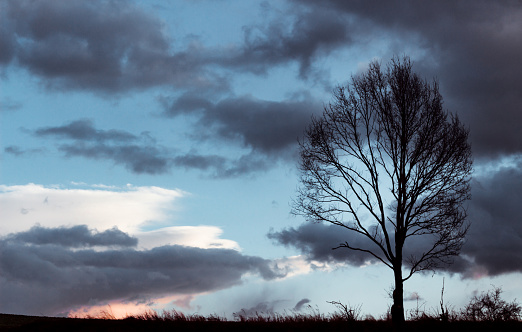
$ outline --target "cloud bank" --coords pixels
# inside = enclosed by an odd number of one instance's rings
[[[0,279],[0,291],[2,298],[0,305],[0,312],[36,315],[54,315],[67,312],[86,305],[91,306],[101,305],[116,300],[129,303],[153,303],[155,298],[162,298],[168,295],[188,294],[193,295],[210,292],[240,284],[246,274],[258,275],[264,279],[269,280],[284,276],[269,261],[258,257],[241,255],[237,250],[225,249],[206,249],[176,245],[168,245],[145,250],[139,250],[128,248],[136,245],[136,239],[116,229],[99,233],[89,230],[84,226],[53,228],[34,227],[28,231],[10,234],[0,239],[0,268],[2,272]],[[103,250],[92,250],[96,246],[108,247]],[[123,247],[119,249],[111,249],[115,246]]]
[[[252,149],[252,154],[235,159],[193,151],[171,157],[163,147],[142,142],[131,134],[118,130],[93,132],[92,124],[75,122],[54,131],[41,128],[36,134],[82,141],[82,144],[63,144],[60,148],[64,155],[111,160],[135,173],[164,174],[174,167],[200,170],[218,177],[238,176],[266,170],[276,164],[273,160],[290,160],[287,147],[293,146],[314,112],[320,112],[322,101],[290,99],[285,101],[265,101],[246,96],[233,96],[233,75],[252,74],[261,77],[282,66],[298,65],[298,79],[307,83],[311,75],[330,87],[341,82],[326,82],[332,69],[320,65],[335,54],[348,53],[376,42],[383,43],[378,56],[384,59],[411,50],[416,69],[427,78],[436,77],[441,84],[442,93],[451,111],[457,112],[470,127],[474,153],[479,159],[522,152],[522,139],[519,134],[522,74],[518,61],[522,56],[522,8],[508,1],[440,1],[435,3],[379,1],[379,6],[362,1],[322,1],[293,0],[278,8],[265,4],[256,9],[267,19],[251,23],[243,27],[243,38],[230,45],[208,47],[201,42],[174,42],[178,36],[168,36],[165,22],[143,8],[127,2],[92,1],[88,2],[76,0],[66,2],[44,1],[13,1],[5,3],[2,13],[3,28],[0,37],[0,64],[25,69],[49,87],[117,94],[132,90],[144,90],[156,87],[173,87],[165,114],[192,113],[200,117],[193,130],[210,127],[206,140],[234,141]],[[6,152],[20,156],[25,150],[12,145]],[[89,136],[89,143],[81,140]],[[262,156],[253,158],[254,153]]]
[[[87,307],[100,307],[109,303],[125,303],[130,306],[143,305],[150,306],[169,297],[186,297],[188,304],[195,295],[211,292],[241,284],[246,276],[258,276],[265,280],[285,277],[287,271],[278,267],[276,262],[240,253],[238,244],[234,241],[220,238],[222,230],[214,226],[172,226],[177,200],[188,194],[181,191],[152,187],[139,187],[115,188],[99,185],[74,184],[83,189],[61,189],[31,184],[23,186],[0,186],[0,208],[3,212],[0,233],[0,292],[2,296],[0,312],[36,315],[53,315],[79,312]]]
[[[215,76],[207,72],[189,47],[183,49],[171,50],[171,38],[165,34],[163,23],[149,13],[128,2],[74,0],[65,2],[47,1],[9,1],[3,5],[2,15],[3,27],[0,37],[0,64],[8,65],[13,63],[27,70],[32,74],[42,79],[48,88],[64,90],[87,90],[104,93],[117,93],[163,85],[167,85],[198,88],[216,88],[220,85]]]
[[[379,1],[378,3],[355,0],[351,1],[333,0],[318,2],[307,0],[293,0],[294,5],[308,7],[315,11],[333,10],[346,17],[356,21],[353,25],[364,27],[364,37],[368,41],[393,41],[384,53],[402,55],[407,48],[415,50],[415,68],[428,78],[436,77],[441,85],[442,93],[450,110],[457,112],[470,127],[474,153],[478,156],[493,156],[522,152],[522,138],[519,134],[522,121],[522,97],[519,92],[522,85],[522,68],[518,64],[522,54],[522,8],[518,3],[509,1],[439,1],[430,3],[414,1]],[[331,30],[330,34],[337,33]]]

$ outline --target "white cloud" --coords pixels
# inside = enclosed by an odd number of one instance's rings
[[[192,246],[202,248],[214,248],[231,249],[240,250],[239,246],[237,242],[230,240],[218,238],[223,232],[220,228],[213,226],[173,226],[145,232],[139,232],[132,235],[136,236],[139,240],[139,248],[149,249],[161,245],[174,245]]]
[[[57,186],[46,186],[33,184],[10,186],[0,185],[0,209],[2,213],[0,224],[0,235],[25,231],[37,224],[48,228],[64,226],[85,225],[92,229],[102,231],[115,227],[139,239],[139,249],[150,249],[163,245],[179,245],[206,248],[240,249],[238,244],[234,241],[219,238],[223,231],[217,226],[170,226],[144,231],[142,227],[153,225],[159,226],[171,225],[176,218],[174,211],[180,208],[178,200],[189,194],[181,190],[174,190],[156,187],[135,187],[128,185],[123,188],[98,184],[90,186],[83,183],[72,183],[76,188],[81,185],[82,189],[70,189]]]
[[[124,232],[135,233],[144,225],[151,222],[168,222],[174,217],[170,214],[176,207],[176,201],[187,194],[180,190],[173,190],[156,187],[129,187],[118,190],[84,189],[66,189],[58,187],[48,187],[36,184],[10,186],[0,185],[0,207],[3,216],[0,226],[0,235],[27,230],[36,224],[46,227],[68,226],[84,224],[102,231],[116,226]]]
[[[297,255],[278,259],[274,260],[274,264],[276,264],[277,268],[286,272],[285,277],[280,279],[281,280],[303,274],[308,274],[312,272],[317,270],[324,271],[332,271],[338,268],[346,266],[346,264],[342,263],[335,262],[333,263],[321,262],[313,260],[308,260],[306,256],[302,255]]]

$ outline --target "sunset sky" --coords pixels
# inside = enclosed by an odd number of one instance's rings
[[[439,308],[441,288],[445,279],[445,303],[460,309],[475,293],[502,286],[505,300],[522,299],[522,3],[518,1],[363,1],[325,0],[235,1],[231,0],[121,1],[43,1],[0,0],[0,313],[40,315],[80,315],[110,308],[118,315],[152,309],[175,309],[187,313],[228,315],[238,312],[306,311],[308,305],[325,313],[336,309],[327,300],[359,305],[363,314],[383,315],[392,301],[387,294],[393,286],[393,271],[358,252],[330,249],[354,236],[335,226],[305,223],[304,218],[289,214],[299,184],[297,142],[313,114],[321,114],[324,105],[332,100],[332,90],[364,70],[374,59],[384,65],[394,56],[409,55],[419,76],[438,81],[446,110],[457,114],[469,128],[474,160],[472,199],[467,206],[471,227],[460,256],[451,267],[416,275],[405,283],[405,310],[420,306],[429,311]]]

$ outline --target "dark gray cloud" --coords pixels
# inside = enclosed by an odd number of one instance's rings
[[[322,110],[321,105],[309,99],[280,101],[280,102],[261,100],[246,96],[227,98],[215,103],[203,98],[190,94],[186,94],[170,103],[165,99],[162,100],[167,115],[172,116],[189,113],[194,114],[199,117],[198,127],[203,133],[203,138],[217,138],[240,142],[245,146],[267,155],[276,155],[280,157],[294,157],[291,153],[297,146],[297,140],[302,134],[310,120],[312,114]],[[212,135],[209,135],[209,130],[212,130]]]
[[[111,160],[118,165],[122,165],[132,172],[136,173],[159,174],[168,172],[172,165],[172,161],[166,148],[159,146],[147,131],[138,136],[125,131],[112,129],[108,130],[104,130],[96,129],[91,120],[77,120],[61,126],[39,128],[32,132],[39,137],[49,137],[64,140],[72,140],[74,143],[61,144],[58,149],[63,152],[66,157],[82,157],[93,159]]]
[[[178,39],[174,44],[174,36],[167,36],[163,21],[129,2],[99,0],[93,1],[72,0],[67,2],[22,0],[5,2],[2,12],[2,32],[0,36],[0,64],[6,65],[13,64],[26,69],[43,80],[48,87],[63,89],[81,89],[109,93],[166,85],[184,89],[220,91],[229,90],[228,76],[220,73],[220,68],[243,72],[265,73],[274,66],[298,62],[300,77],[305,78],[309,73],[315,60],[330,53],[339,47],[345,47],[358,32],[357,26],[347,25],[348,19],[333,10],[309,10],[305,8],[294,8],[288,12],[280,13],[268,23],[255,23],[244,27],[244,40],[239,45],[231,46],[206,47],[195,37],[180,36],[188,40],[183,46]],[[273,14],[278,10],[268,10]]]
[[[137,135],[121,130],[112,129],[106,130],[97,129],[92,121],[87,119],[78,120],[58,126],[37,128],[31,132],[39,137],[73,141],[73,144],[60,144],[59,149],[68,157],[83,157],[91,159],[110,160],[118,165],[122,165],[134,173],[160,174],[168,172],[173,166],[203,171],[215,178],[228,178],[265,171],[277,164],[279,160],[295,160],[296,155],[297,139],[301,135],[313,112],[321,108],[310,100],[274,102],[245,97],[227,99],[215,104],[206,99],[188,93],[173,102],[169,102],[166,98],[161,99],[168,116],[190,113],[199,117],[192,139],[196,141],[220,139],[224,142],[237,142],[237,147],[251,148],[251,152],[242,155],[234,159],[214,154],[202,154],[194,150],[182,154],[174,155],[167,149],[157,144],[154,138],[147,132]],[[26,152],[15,146],[6,147],[6,152],[19,156]]]
[[[75,157],[79,156],[91,159],[104,159],[113,161],[117,165],[124,165],[128,170],[138,174],[144,173],[149,174],[162,174],[170,171],[171,160],[161,148],[155,146],[145,145],[118,145],[96,144],[66,144],[60,146],[60,150],[68,157]]]
[[[0,65],[5,65],[12,61],[13,56],[14,58],[15,42],[12,33],[8,30],[7,25],[5,22],[5,14],[0,17],[2,18],[0,33]]]
[[[184,167],[190,169],[198,169],[206,171],[209,170],[223,170],[227,162],[227,159],[221,156],[217,155],[201,155],[196,152],[188,153],[187,154],[175,157],[173,160],[176,166]]]
[[[16,111],[22,108],[23,104],[20,102],[12,99],[8,97],[6,98],[4,97],[0,102],[0,112],[5,112]],[[1,46],[0,44],[0,48],[1,50]]]
[[[171,51],[171,38],[165,35],[163,23],[157,18],[128,2],[120,1],[84,1],[78,0],[64,1],[22,1],[6,1],[2,6],[2,32],[0,36],[0,63],[7,64],[16,59],[16,63],[42,79],[50,87],[64,89],[83,89],[107,92],[115,92],[139,89],[160,85],[171,85],[184,87],[220,89],[226,86],[219,76],[204,69],[200,57],[196,56],[195,51],[190,45],[181,50]]]
[[[24,154],[25,152],[17,146],[9,146],[5,148],[4,147],[4,152],[7,153],[12,154],[18,156],[20,156]]]
[[[453,264],[446,266],[440,266],[439,270],[458,273],[464,278],[472,278],[488,275],[493,276],[506,273],[517,272],[522,272],[522,211],[519,206],[522,199],[522,163],[519,157],[518,162],[513,165],[503,167],[498,170],[480,174],[476,176],[472,188],[472,197],[468,210],[471,226],[466,237],[466,242],[461,251],[461,255],[455,258]],[[378,262],[373,257],[367,254],[342,248],[334,250],[332,248],[347,241],[354,246],[371,249],[378,253],[377,249],[363,237],[335,225],[306,223],[296,227],[292,227],[278,231],[271,231],[267,236],[279,244],[297,248],[311,260],[344,262],[356,266],[361,266],[366,261]],[[415,253],[422,249],[424,240],[420,237],[415,241],[409,239],[404,249],[405,257]]]
[[[514,272],[522,272],[522,211],[519,206],[522,201],[522,160],[520,156],[510,165],[504,165],[498,169],[489,170],[476,175],[472,185],[472,197],[468,209],[471,226],[466,237],[466,242],[461,251],[461,255],[455,259],[454,264],[446,267],[447,271],[458,273],[465,278],[478,278],[487,275],[494,276]]]
[[[307,97],[299,99],[282,101],[278,102],[262,100],[247,96],[226,98],[215,103],[208,99],[192,93],[187,93],[174,100],[165,97],[159,98],[165,110],[165,115],[172,117],[188,113],[196,118],[195,133],[192,138],[197,141],[220,139],[225,145],[232,141],[239,147],[243,147],[251,149],[250,153],[244,154],[236,159],[230,159],[215,155],[201,155],[196,152],[191,152],[174,158],[173,163],[177,166],[188,168],[195,168],[211,172],[212,177],[227,178],[268,170],[280,161],[294,161],[297,154],[297,140],[301,136],[313,113],[322,110],[321,106]]]
[[[44,136],[52,136],[83,141],[118,141],[127,142],[136,140],[138,137],[125,131],[115,130],[114,129],[105,131],[94,128],[93,121],[84,119],[80,120],[74,121],[66,125],[55,127],[47,127],[38,129],[35,131],[35,135],[43,137]]]
[[[225,99],[214,105],[212,109],[206,111],[201,124],[214,126],[219,137],[230,139],[240,139],[246,145],[265,153],[283,150],[291,146],[295,146],[298,138],[310,120],[311,114],[318,109],[313,107],[314,105],[307,102],[291,101],[275,102],[265,101],[242,97],[242,98]]]
[[[522,54],[522,7],[517,1],[438,1],[434,2],[404,1],[381,1],[377,2],[333,0],[319,2],[307,0],[294,0],[295,4],[302,5],[319,10],[328,7],[350,16],[354,20],[368,29],[367,36],[377,29],[385,32],[384,37],[389,36],[396,41],[389,51],[400,55],[405,52],[405,44],[420,50],[415,56],[417,69],[428,77],[437,77],[441,85],[443,95],[451,111],[458,112],[466,124],[470,125],[473,148],[476,155],[491,156],[507,153],[517,153],[522,151],[522,136],[518,134],[521,130],[522,116],[522,68],[519,64]]]
[[[132,237],[116,228],[114,228],[101,232],[95,230],[91,230],[85,225],[78,225],[70,227],[48,228],[36,226],[27,231],[14,234],[7,237],[9,241],[35,245],[44,245],[51,244],[61,246],[74,248],[100,246],[110,246],[133,247],[137,246],[138,242],[137,238]]]
[[[98,250],[72,248],[103,243],[112,245],[126,243],[132,238],[123,236],[119,230],[113,230],[97,233],[80,228],[70,228],[48,229],[37,227],[27,232],[12,234],[0,240],[0,269],[2,273],[0,277],[0,292],[2,296],[0,303],[0,311],[5,313],[53,315],[86,305],[102,305],[112,300],[119,300],[131,302],[150,301],[157,297],[178,294],[195,294],[205,292],[210,292],[240,284],[242,276],[248,273],[256,274],[267,280],[283,276],[279,271],[273,269],[270,261],[254,256],[245,256],[236,251],[227,249],[205,249],[172,245],[140,251],[129,248]],[[67,233],[72,233],[72,239],[66,241],[57,235]]]
[[[1,2],[0,5],[0,66],[5,65],[11,62],[15,54],[17,44],[13,30],[12,22],[8,19],[6,7],[9,5],[5,2]]]
[[[122,165],[133,173],[160,174],[168,172],[174,167],[203,171],[212,178],[227,178],[241,176],[266,171],[276,164],[278,160],[267,152],[259,154],[257,150],[240,156],[234,159],[214,154],[201,154],[194,150],[181,154],[174,155],[170,150],[157,144],[156,140],[147,131],[138,136],[125,131],[113,129],[107,130],[97,129],[91,120],[78,120],[59,126],[39,128],[31,132],[40,137],[46,137],[69,141],[74,143],[60,144],[58,148],[67,157],[82,157],[90,159],[109,160],[118,165]],[[3,150],[16,156],[21,156],[28,152],[16,146],[9,146]]]
[[[223,55],[222,64],[226,66],[238,67],[244,70],[259,73],[264,73],[275,66],[295,62],[299,63],[299,75],[303,78],[307,77],[315,60],[330,53],[335,49],[347,47],[352,41],[353,36],[359,33],[357,26],[352,26],[346,18],[337,11],[320,8],[319,10],[312,10],[294,7],[291,12],[280,13],[277,18],[264,25],[253,25],[244,27],[244,41],[237,54],[231,53]]]
[[[344,248],[337,248],[338,246],[347,242],[352,246],[370,250],[381,257],[384,257],[381,250],[373,243],[363,236],[333,224],[313,223],[304,223],[297,227],[291,227],[278,231],[271,230],[267,236],[277,244],[295,248],[302,252],[309,260],[332,263],[336,262],[349,264],[356,267],[364,266],[369,263],[372,264],[381,263],[373,255],[364,252],[351,250]],[[428,249],[427,246],[433,242],[426,237],[418,237],[416,238],[409,238],[403,250],[404,257],[407,258],[413,255],[417,257]],[[457,257],[455,266],[451,265],[449,268],[463,273],[469,270],[471,266],[468,260]],[[443,265],[442,262],[438,262],[438,269],[444,270],[448,269],[448,265]],[[403,263],[407,266],[407,261]],[[393,235],[390,240],[393,241]]]
[[[184,155],[177,156],[172,159],[172,164],[178,167],[182,167],[186,169],[196,169],[204,171],[212,178],[231,178],[265,171],[274,166],[277,162],[272,160],[262,155],[260,156],[255,153],[245,154],[236,159],[231,159],[216,155],[202,155],[195,152],[190,152]]]
[[[36,153],[40,153],[44,152],[44,149],[42,148],[24,149],[19,147],[19,146],[12,145],[4,148],[4,152],[18,157],[32,154]]]
[[[473,197],[469,208],[469,218],[472,223],[465,245],[461,253],[473,259],[473,264],[485,268],[485,272],[491,275],[497,275],[517,271],[522,273],[522,211],[520,207],[522,200],[522,160],[520,157],[518,162],[514,166],[504,166],[496,172],[490,172],[476,177],[472,192]]]
[[[296,228],[291,227],[278,231],[271,230],[268,234],[268,237],[278,244],[297,248],[311,260],[326,262],[345,262],[355,266],[362,266],[366,261],[376,262],[376,259],[368,254],[362,252],[349,250],[344,248],[332,249],[347,241],[354,246],[370,248],[372,244],[368,240],[349,231],[334,225],[317,223],[304,223]]]
[[[293,309],[295,311],[300,311],[304,305],[311,302],[308,298],[305,298],[303,299],[298,302],[297,303]]]

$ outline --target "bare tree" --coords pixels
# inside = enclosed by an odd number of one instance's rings
[[[347,87],[338,87],[334,93],[334,101],[325,107],[322,118],[313,118],[300,144],[301,164],[301,185],[292,211],[314,222],[328,222],[358,234],[368,240],[368,247],[357,247],[346,241],[335,248],[345,248],[366,253],[393,270],[395,281],[392,311],[393,321],[401,325],[404,320],[403,297],[403,282],[409,279],[415,272],[434,269],[440,265],[450,263],[452,256],[458,255],[467,231],[465,201],[470,198],[470,180],[472,169],[471,148],[467,141],[469,131],[462,125],[457,116],[450,115],[442,108],[442,99],[436,82],[431,83],[420,79],[413,71],[409,58],[392,60],[384,71],[378,62],[372,62],[364,74],[353,77]],[[405,247],[410,254],[403,257]]]

